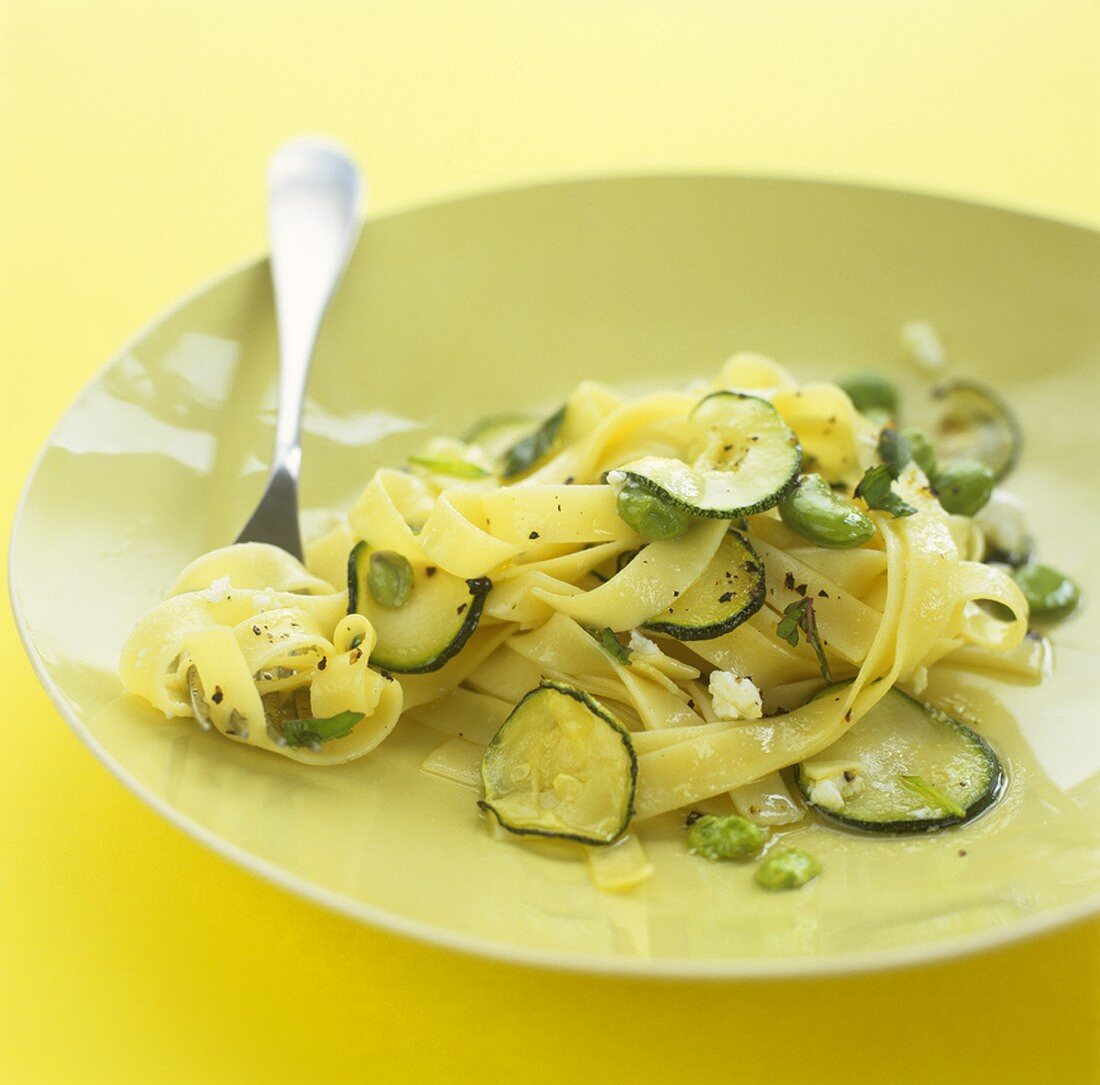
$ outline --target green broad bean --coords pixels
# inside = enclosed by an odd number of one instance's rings
[[[1032,616],[1042,618],[1059,618],[1067,616],[1076,608],[1080,599],[1080,588],[1073,580],[1051,567],[1043,564],[1032,564],[1016,569],[1011,574],[1025,596]]]
[[[925,431],[917,428],[908,428],[901,433],[907,442],[912,460],[919,466],[928,479],[932,479],[936,472],[937,464],[934,448],[930,437]]]
[[[678,538],[685,534],[692,522],[691,513],[674,505],[651,492],[635,481],[628,479],[619,491],[616,508],[623,521],[641,535],[653,540],[662,540]]]
[[[692,824],[689,832],[688,843],[691,852],[713,862],[729,860],[743,860],[752,858],[762,850],[765,840],[764,832],[758,825],[738,815],[704,815]]]
[[[932,483],[941,505],[948,513],[966,516],[974,516],[984,507],[992,494],[995,483],[995,475],[991,468],[979,461],[961,459],[953,461],[936,471]]]
[[[790,848],[774,852],[765,859],[755,871],[754,878],[758,885],[770,890],[782,890],[799,888],[821,874],[821,866],[811,855],[799,849]]]
[[[778,506],[781,518],[792,530],[820,546],[828,548],[853,548],[865,543],[874,535],[875,529],[873,522],[853,504],[836,493],[820,475],[811,474],[802,477],[796,487]]]
[[[840,388],[847,393],[857,410],[866,415],[870,411],[884,412],[889,417],[896,415],[898,404],[897,392],[893,385],[878,373],[868,371],[849,375],[837,382]]]
[[[371,553],[366,580],[366,585],[375,602],[384,607],[397,608],[403,606],[408,599],[413,585],[413,572],[410,564],[404,556],[397,552],[384,550]]]

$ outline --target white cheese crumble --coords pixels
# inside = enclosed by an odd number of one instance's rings
[[[1016,496],[997,487],[993,492],[988,502],[975,517],[975,521],[983,532],[989,548],[1013,555],[1026,551],[1028,544],[1028,534],[1025,503]]]
[[[836,812],[841,811],[847,802],[859,796],[865,788],[865,782],[862,765],[856,762],[805,762],[800,771],[808,783],[808,798],[812,804]]]
[[[901,333],[902,343],[912,361],[922,368],[931,371],[943,370],[947,363],[947,356],[942,343],[933,325],[924,319],[907,322],[902,328]]]
[[[253,605],[259,608],[263,608],[270,607],[274,601],[273,597],[268,590],[258,592],[254,592],[252,599]]]
[[[616,490],[620,489],[626,481],[627,477],[626,472],[619,470],[612,470],[606,474],[606,483]]]
[[[762,718],[762,699],[760,691],[750,678],[739,676],[727,671],[715,670],[710,676],[708,689],[713,702],[715,714],[722,720],[757,719]]]
[[[204,593],[205,600],[211,603],[219,603],[224,601],[230,596],[230,578],[226,576],[221,578],[214,580]]]
[[[642,657],[648,656],[650,657],[660,655],[661,651],[657,644],[643,635],[636,629],[630,630],[630,637],[628,646],[631,651]]]

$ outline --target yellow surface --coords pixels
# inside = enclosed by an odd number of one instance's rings
[[[345,140],[370,168],[380,209],[517,181],[582,174],[691,169],[787,172],[894,183],[1043,209],[1100,225],[1100,144],[1096,130],[1100,13],[1093,3],[560,3],[115,3],[0,3],[0,273],[6,301],[0,332],[7,441],[1,484],[6,520],[37,447],[78,388],[133,329],[194,282],[263,246],[258,186],[269,149],[292,132],[323,129]],[[1097,1081],[1097,925],[1081,926],[1017,947],[916,971],[851,979],[710,986],[586,979],[471,961],[358,927],[257,882],[183,837],[116,784],[65,729],[16,648],[7,618],[0,629],[13,710],[0,775],[0,1076],[14,1081],[491,1080],[506,1073],[530,1080],[750,1081],[794,1080],[808,1053],[825,1053],[814,1081],[927,1081],[954,1066],[967,1081]]]

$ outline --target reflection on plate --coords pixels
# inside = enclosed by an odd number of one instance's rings
[[[12,597],[31,658],[65,717],[99,756],[147,801],[214,848],[278,882],[365,920],[470,951],[542,963],[643,973],[773,975],[881,966],[975,949],[1083,915],[1100,904],[1098,742],[1091,688],[1100,658],[1100,612],[1093,604],[1055,632],[1055,673],[1040,689],[940,671],[934,695],[982,721],[1012,776],[1007,799],[969,827],[928,838],[867,840],[811,823],[794,838],[822,861],[827,874],[797,894],[763,894],[751,884],[751,869],[692,860],[671,818],[646,844],[658,874],[638,891],[613,897],[594,891],[584,869],[551,847],[492,840],[465,789],[417,772],[438,738],[405,724],[371,756],[342,768],[309,769],[164,719],[121,691],[114,671],[123,637],[194,555],[232,539],[261,489],[272,438],[275,335],[266,265],[239,270],[189,299],[131,344],[77,400],[50,440],[30,482],[11,546]],[[1036,526],[1045,558],[1100,595],[1100,549],[1091,472],[1066,469],[1100,460],[1100,434],[1087,414],[1100,389],[1100,235],[1087,230],[957,202],[848,186],[731,178],[587,181],[484,196],[380,219],[367,229],[321,336],[307,407],[303,488],[307,528],[355,496],[374,467],[399,460],[429,433],[459,432],[485,410],[550,405],[587,376],[630,387],[707,373],[733,349],[762,349],[807,378],[872,367],[889,369],[905,391],[921,381],[904,360],[898,332],[908,319],[931,319],[960,370],[998,386],[1021,412],[1029,449],[1012,488],[1048,517]]]

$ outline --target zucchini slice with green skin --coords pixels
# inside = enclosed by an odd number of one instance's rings
[[[958,380],[936,386],[931,394],[938,407],[931,434],[936,455],[941,464],[955,460],[966,459],[978,460],[992,469],[998,481],[1006,477],[1014,467],[1022,450],[1023,437],[1020,425],[1012,411],[996,393],[977,382]]]
[[[360,613],[369,620],[377,635],[377,641],[369,662],[378,668],[398,673],[417,674],[437,670],[458,653],[477,628],[486,598],[492,586],[486,577],[464,580],[434,566],[414,566],[412,587],[406,602],[398,607],[380,606],[367,588],[371,549],[367,542],[360,542],[350,552],[348,566],[349,613]]]
[[[795,766],[794,778],[807,803],[832,822],[864,831],[897,835],[929,832],[968,822],[995,802],[1004,789],[1005,775],[997,756],[984,738],[942,711],[919,702],[893,688],[841,738],[819,754]]]
[[[546,679],[538,687],[525,695],[505,720],[486,749],[481,768],[484,796],[478,806],[494,815],[503,828],[515,834],[569,839],[592,845],[610,845],[624,833],[632,815],[637,773],[637,760],[627,727],[584,690]]]
[[[733,529],[727,532],[710,562],[703,572],[680,596],[667,611],[644,623],[644,628],[669,635],[681,641],[708,640],[730,632],[762,608],[766,594],[764,566],[745,537]]]
[[[629,463],[620,468],[627,478],[696,516],[733,520],[775,507],[796,486],[802,465],[802,451],[793,431],[769,402],[743,393],[724,391],[710,394],[697,405],[689,417],[698,434],[689,464],[677,459],[649,456]]]

